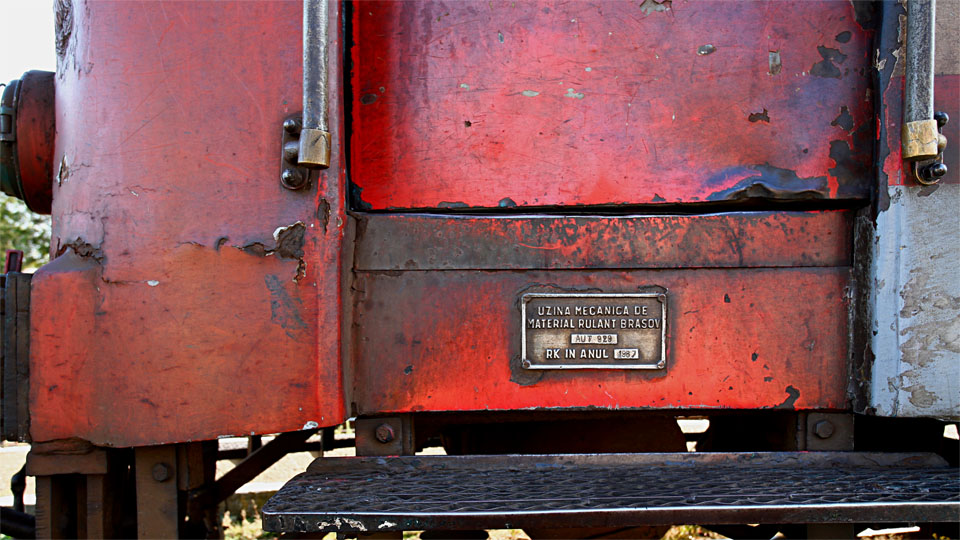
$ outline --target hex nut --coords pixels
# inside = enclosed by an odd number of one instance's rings
[[[164,482],[170,479],[171,473],[170,466],[165,463],[161,462],[153,465],[151,472],[152,477],[155,481],[160,482]]]
[[[822,439],[828,439],[834,434],[835,430],[833,423],[827,420],[821,420],[815,424],[814,428],[814,432],[816,436]]]
[[[395,436],[394,429],[388,423],[383,423],[376,427],[375,432],[375,436],[378,441],[382,443],[388,443],[394,440]]]

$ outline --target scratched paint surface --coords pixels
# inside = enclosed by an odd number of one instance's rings
[[[299,194],[283,189],[278,182],[280,127],[284,117],[300,110],[300,4],[287,2],[160,3],[74,1],[73,25],[57,79],[57,138],[53,214],[53,251],[61,256],[37,272],[33,282],[31,373],[31,436],[37,441],[76,437],[107,446],[132,446],[207,439],[223,435],[291,431],[308,424],[334,425],[342,421],[343,403],[339,358],[342,171],[338,151],[324,181]],[[340,136],[339,109],[330,111],[335,142]]]
[[[624,204],[729,200],[747,197],[848,199],[866,196],[874,129],[870,96],[870,34],[858,25],[850,2],[565,2],[363,2],[354,9],[352,181],[359,187],[359,208],[405,208]],[[650,11],[651,4],[670,9]]]

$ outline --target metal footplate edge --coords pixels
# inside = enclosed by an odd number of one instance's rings
[[[805,452],[797,453],[710,453],[482,456],[409,456],[382,458],[319,458],[307,470],[289,481],[262,509],[264,529],[277,532],[365,532],[398,530],[551,527],[617,527],[654,524],[709,523],[946,522],[960,520],[960,473],[934,454]]]

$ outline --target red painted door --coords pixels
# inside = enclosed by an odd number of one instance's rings
[[[485,208],[523,206],[616,205],[729,201],[747,198],[848,200],[866,197],[865,173],[871,162],[874,126],[871,99],[870,33],[860,26],[851,2],[697,2],[648,0],[641,2],[545,2],[483,1],[361,2],[354,7],[352,175],[355,209]]]

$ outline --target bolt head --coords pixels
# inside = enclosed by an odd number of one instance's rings
[[[290,168],[291,169],[284,169],[281,175],[281,183],[285,188],[293,190],[300,189],[306,185],[306,180],[307,178],[305,174],[299,170]]]
[[[151,472],[152,478],[157,482],[164,482],[170,479],[171,473],[170,466],[165,463],[161,462],[153,465]]]
[[[946,112],[938,111],[934,113],[934,118],[938,124],[938,128],[943,128],[949,121],[949,116]]]
[[[921,168],[920,175],[924,180],[931,181],[938,180],[947,174],[948,168],[944,163],[934,163]]]
[[[283,129],[288,133],[292,135],[298,134],[301,130],[301,121],[297,119],[293,118],[289,118],[283,121]]]
[[[814,432],[816,436],[822,439],[828,439],[834,434],[835,430],[835,426],[830,421],[826,420],[821,420],[815,424],[814,428]]]
[[[389,443],[395,439],[395,433],[393,428],[389,424],[383,423],[376,427],[375,432],[375,436],[378,441],[382,443]]]

